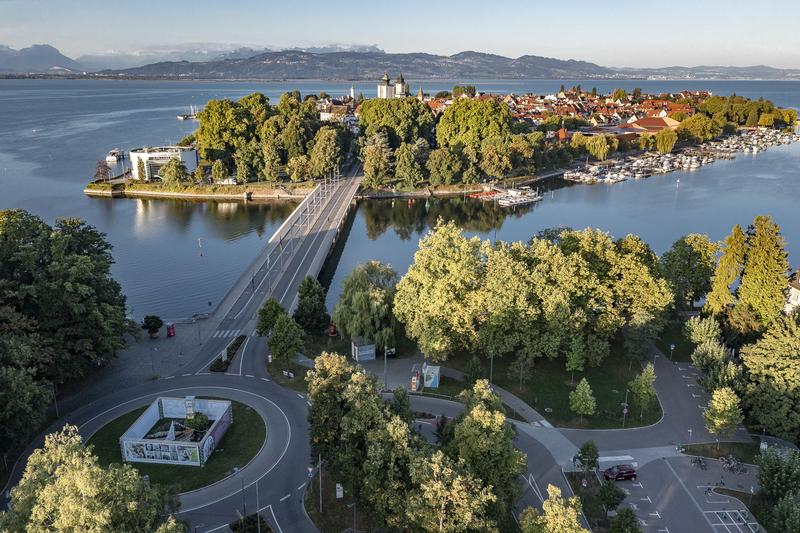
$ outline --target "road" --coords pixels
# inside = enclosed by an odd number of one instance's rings
[[[256,410],[267,423],[267,439],[259,453],[236,473],[212,485],[180,495],[180,518],[189,521],[192,531],[223,531],[228,523],[236,519],[237,512],[252,513],[257,508],[277,532],[316,531],[303,506],[304,489],[309,477],[310,460],[306,419],[307,398],[272,382],[265,368],[266,341],[254,334],[258,308],[269,296],[275,297],[289,311],[296,305],[297,288],[306,275],[316,277],[346,216],[361,179],[359,165],[353,165],[342,179],[323,182],[297,209],[277,232],[236,283],[208,320],[212,326],[202,344],[188,362],[170,375],[136,386],[128,387],[80,407],[50,426],[29,446],[15,465],[9,483],[2,494],[21,478],[27,456],[43,444],[45,434],[56,431],[68,423],[77,425],[86,440],[108,422],[125,413],[149,403],[158,396],[214,396],[227,398],[247,404]],[[239,334],[248,337],[225,374],[208,372],[210,365]]]

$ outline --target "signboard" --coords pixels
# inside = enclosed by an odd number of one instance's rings
[[[336,498],[338,499],[342,499],[344,495],[343,487],[340,483],[336,483]]]

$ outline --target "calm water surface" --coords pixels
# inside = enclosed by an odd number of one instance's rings
[[[304,81],[283,83],[50,80],[0,80],[0,208],[24,208],[52,223],[56,217],[82,217],[106,233],[115,250],[114,275],[123,285],[131,312],[138,317],[150,312],[175,319],[206,311],[220,300],[246,265],[291,210],[291,205],[174,201],[89,199],[81,193],[97,161],[110,149],[174,143],[195,128],[197,123],[177,121],[175,115],[212,98],[236,98],[261,90],[274,101],[287,90],[338,95],[348,92],[351,82]],[[360,204],[334,275],[328,302],[336,301],[342,277],[360,262],[373,258],[391,263],[402,273],[411,261],[419,238],[439,216],[459,221],[471,234],[523,241],[542,228],[561,225],[599,227],[619,236],[632,231],[641,235],[660,253],[681,235],[691,231],[706,232],[713,238],[721,238],[735,222],[746,224],[758,213],[771,213],[782,226],[794,263],[800,262],[800,217],[796,212],[800,175],[800,146],[796,145],[713,165],[690,173],[678,173],[608,186],[576,186],[557,188],[536,208],[510,212],[464,199],[424,202],[369,202]],[[717,93],[769,98],[781,106],[800,107],[800,82],[673,82],[557,80],[487,81],[473,82],[481,92],[555,92],[561,83],[607,92],[617,87],[654,92],[707,89]],[[422,82],[426,93],[451,88],[454,81]],[[356,91],[373,97],[375,83],[356,83]],[[414,93],[421,83],[411,81]]]

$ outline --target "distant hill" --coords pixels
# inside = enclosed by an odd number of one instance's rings
[[[450,56],[444,56],[422,53],[391,54],[380,51],[334,51],[319,53],[296,50],[266,52],[245,58],[236,57],[204,62],[163,62],[130,69],[101,72],[110,75],[202,79],[363,79],[380,78],[386,71],[394,75],[401,71],[407,77],[417,79],[450,79],[507,78],[511,79],[560,77],[593,78],[615,77],[616,71],[587,62],[555,59],[533,56],[524,56],[515,59],[478,52],[464,52]]]
[[[471,51],[445,56],[423,53],[409,53],[395,54],[369,50],[326,51],[302,50],[264,51],[245,58],[250,49],[241,49],[215,60],[200,62],[162,62],[124,70],[102,71],[102,75],[159,78],[210,79],[267,79],[271,80],[294,79],[378,79],[386,72],[393,76],[401,71],[406,78],[419,79],[574,79],[625,79],[630,78],[653,79],[800,79],[800,70],[779,69],[765,66],[737,67],[710,66],[653,68],[620,68],[606,67],[585,61],[556,59],[532,55],[526,55],[516,58]]]
[[[334,45],[284,50],[257,49],[214,43],[191,43],[167,48],[153,48],[131,53],[110,52],[79,57],[76,62],[49,45],[37,45],[19,50],[0,45],[0,74],[78,74],[84,71],[94,72],[96,76],[111,77],[182,79],[257,79],[261,80],[326,79],[353,80],[378,79],[388,72],[393,79],[399,72],[409,79],[459,79],[464,81],[486,79],[735,79],[800,80],[800,70],[782,69],[762,65],[743,67],[712,66],[649,68],[623,68],[607,67],[580,60],[566,60],[529,55],[513,58],[473,51],[467,51],[449,56],[421,53],[387,53],[374,45]]]
[[[18,50],[5,46],[0,45],[0,73],[81,73],[84,69],[78,62],[63,55],[54,47],[47,45],[35,45]]]

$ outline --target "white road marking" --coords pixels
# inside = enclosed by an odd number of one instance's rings
[[[301,490],[305,487],[306,483],[304,481],[304,483],[297,487],[298,492],[300,490]]]
[[[647,501],[648,503],[652,503],[652,502],[649,496],[642,498],[639,499],[642,501]]]
[[[658,511],[653,512],[655,513],[649,513],[650,516],[655,516],[660,519],[661,517],[661,516]]]
[[[173,375],[171,376],[169,376],[162,379],[169,380],[175,378],[175,376]]]
[[[263,378],[259,378],[264,381],[268,382],[271,381],[267,378],[261,377]]]
[[[287,494],[279,500],[281,501],[281,502],[286,500],[287,499],[291,496],[290,492],[289,494]]]
[[[665,463],[691,500],[695,504],[696,508],[700,511],[707,523],[714,529],[712,524],[706,515],[703,509],[693,496],[684,482],[678,475],[677,473],[669,462],[669,461],[664,460]]]
[[[643,486],[641,482],[637,483],[633,483],[632,486],[637,486],[635,487],[643,488]]]
[[[242,367],[246,352],[246,349],[250,339],[249,335],[245,341],[240,354],[239,369],[238,375],[239,373],[240,377],[242,373]]]
[[[625,462],[629,462],[633,460],[633,457],[629,455],[622,455],[620,456],[602,456],[598,458],[598,462],[618,462],[616,463]]]
[[[192,376],[192,374],[190,373],[186,373],[182,374],[183,377]]]
[[[302,399],[305,397],[302,394],[298,393],[297,392],[297,396]]]
[[[254,375],[246,374],[245,377],[252,378],[256,377]]]
[[[306,402],[309,407],[311,407],[311,403],[312,402],[308,401]]]

